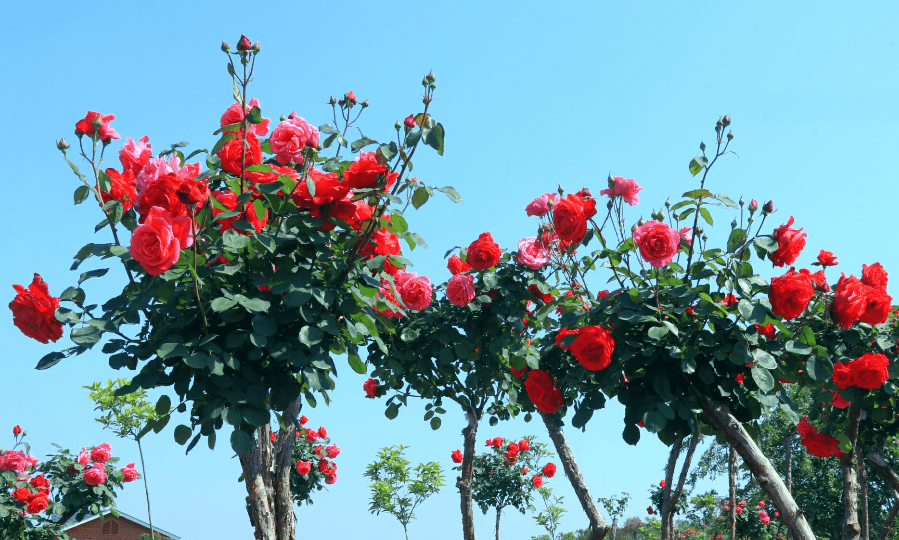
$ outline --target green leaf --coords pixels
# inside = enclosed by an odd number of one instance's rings
[[[757,236],[754,242],[756,246],[765,251],[769,253],[776,251],[778,249],[779,245],[776,239],[770,236]]]
[[[625,427],[622,435],[625,442],[630,445],[635,445],[639,442],[640,436],[640,430],[637,425],[633,424],[627,424]]]
[[[412,202],[413,206],[417,209],[424,205],[428,200],[430,196],[427,189],[424,187],[418,187],[413,194],[412,198]]]
[[[740,314],[748,324],[764,324],[766,317],[766,309],[760,304],[754,304],[745,299],[740,299],[737,306]]]
[[[701,156],[697,156],[692,159],[689,164],[689,169],[692,175],[695,176],[701,172],[708,164],[708,159]]]
[[[430,425],[432,430],[436,430],[440,428],[441,422],[441,418],[436,416],[434,416],[430,421]]]
[[[709,211],[706,207],[701,207],[699,210],[701,215],[706,222],[710,225],[713,225],[713,221]]]
[[[404,146],[408,148],[414,147],[421,139],[422,135],[422,131],[418,130],[410,131],[406,136],[404,140]]]
[[[378,142],[365,136],[362,136],[361,138],[353,142],[350,147],[353,153],[357,153],[364,147],[370,144],[376,144]]]
[[[669,328],[665,326],[661,326],[655,327],[656,326],[649,328],[648,333],[649,337],[653,339],[660,340],[669,333]]]
[[[91,190],[87,186],[83,185],[75,189],[74,195],[74,204],[81,204],[90,194]]]
[[[752,356],[755,361],[762,367],[767,369],[772,370],[777,368],[777,363],[775,358],[771,354],[764,350],[760,349],[756,349],[752,351]]]
[[[747,237],[747,233],[745,229],[735,228],[731,233],[728,239],[727,246],[727,250],[729,254],[735,252],[738,247],[742,245],[745,241]]]
[[[254,331],[261,336],[268,337],[275,335],[277,332],[278,327],[274,320],[265,315],[259,314],[253,316],[251,323]]]
[[[384,160],[383,163],[385,164],[393,160],[399,151],[397,144],[394,142],[390,142],[392,143],[381,145],[377,151],[377,155],[379,158]]]
[[[348,360],[351,368],[357,373],[362,374],[366,374],[367,370],[365,365],[357,354],[350,353],[348,356]]]
[[[228,298],[221,297],[214,299],[211,303],[211,307],[215,312],[219,312],[228,310],[237,305],[237,301],[232,298]]]
[[[156,403],[155,407],[156,415],[161,416],[168,414],[171,410],[171,399],[167,395],[163,394]]]
[[[184,445],[192,434],[192,430],[188,426],[184,425],[177,425],[174,431],[174,438],[176,442],[180,445]]]
[[[311,177],[311,175],[305,175],[305,183],[310,197],[314,197],[316,193],[316,185],[314,181]]]
[[[462,203],[463,200],[460,194],[453,187],[449,186],[435,188],[439,191],[447,195],[450,200],[456,203]]]
[[[325,124],[318,127],[319,131],[322,133],[329,135],[333,134],[337,134],[338,132],[332,125],[328,124]]]
[[[39,370],[43,370],[53,366],[59,362],[67,356],[63,353],[59,352],[52,352],[42,357],[35,368],[35,369]]]
[[[817,382],[823,382],[827,381],[832,371],[832,365],[829,360],[812,356],[806,361],[806,369],[809,375]]]
[[[231,434],[230,441],[231,447],[237,455],[242,455],[248,452],[252,448],[253,441],[250,435],[244,431],[236,430]]]
[[[788,352],[799,355],[807,355],[811,354],[812,350],[810,346],[791,340],[785,344],[785,348]]]
[[[237,137],[233,133],[229,133],[222,136],[216,144],[211,151],[211,155],[217,155],[229,141]]]
[[[444,153],[444,145],[445,131],[441,123],[437,123],[435,126],[427,131],[424,136],[424,142],[436,150],[438,154],[442,156]]]
[[[667,424],[667,420],[664,415],[656,411],[649,411],[644,414],[643,419],[645,428],[652,433],[657,433],[663,430]]]
[[[396,418],[400,409],[396,403],[391,403],[385,411],[385,415],[388,419],[392,420]]]
[[[270,306],[270,302],[259,298],[248,298],[240,296],[237,299],[238,303],[247,310],[251,312],[267,312]]]
[[[751,369],[751,374],[753,379],[761,391],[768,392],[774,388],[775,382],[773,377],[767,369],[759,366],[753,366]]]
[[[733,209],[737,209],[740,207],[734,201],[724,194],[718,194],[715,198],[729,207]]]
[[[322,341],[323,333],[321,329],[316,327],[304,326],[299,333],[299,338],[300,342],[310,348]]]
[[[247,121],[252,124],[258,124],[262,123],[264,119],[261,115],[261,112],[258,106],[253,106],[249,112],[246,116]]]

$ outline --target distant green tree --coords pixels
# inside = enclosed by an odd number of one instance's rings
[[[618,518],[624,514],[631,496],[627,492],[622,492],[620,497],[615,495],[609,498],[600,497],[598,500],[612,519],[611,532],[611,540],[615,540],[617,536],[617,528]]]
[[[542,511],[534,517],[538,524],[545,528],[548,534],[541,537],[550,540],[563,540],[563,534],[556,534],[562,516],[566,511],[562,505],[563,496],[552,496],[552,488],[544,487],[538,490],[545,504],[545,511]]]
[[[364,476],[373,482],[370,486],[372,492],[370,508],[370,512],[378,515],[382,512],[394,515],[403,527],[406,540],[408,540],[408,524],[415,518],[414,511],[425,499],[438,492],[445,480],[438,462],[419,463],[414,469],[402,453],[408,447],[400,445],[380,449],[377,460],[368,466]]]
[[[155,532],[153,527],[149,491],[147,481],[146,467],[140,439],[147,424],[171,412],[170,407],[163,402],[158,403],[155,407],[148,401],[146,391],[141,389],[122,396],[116,396],[116,390],[130,384],[130,380],[126,379],[107,380],[105,387],[101,382],[95,382],[91,385],[83,387],[89,390],[88,398],[95,402],[95,410],[101,411],[103,415],[95,420],[106,428],[111,430],[119,437],[134,440],[138,446],[141,465],[141,475],[144,482],[148,513],[148,519],[151,531],[150,540],[156,540]],[[165,410],[159,411],[160,407]]]

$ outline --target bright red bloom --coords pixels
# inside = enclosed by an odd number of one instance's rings
[[[571,352],[581,365],[592,371],[598,371],[604,369],[610,365],[612,352],[614,351],[614,341],[609,330],[598,326],[588,326],[580,329],[578,336],[571,345]]]
[[[176,195],[181,202],[186,205],[202,205],[208,199],[210,192],[207,184],[201,181],[187,180],[183,180],[181,184],[176,191]]]
[[[754,325],[758,331],[759,335],[763,335],[763,336],[772,341],[775,337],[776,330],[773,324],[769,323],[763,326],[758,324]]]
[[[574,329],[560,328],[556,336],[555,341],[557,346],[564,350],[570,350],[573,343],[573,341],[567,345],[563,345],[565,337],[572,335],[577,335],[581,332],[582,328]]]
[[[663,478],[660,482],[660,487],[665,488],[666,484],[666,482]]]
[[[308,174],[310,179],[315,184],[315,196],[310,196],[305,180],[301,180],[298,184],[296,189],[293,193],[292,197],[296,205],[301,208],[313,208],[317,206],[329,205],[345,198],[349,192],[351,186],[346,182],[340,181],[336,173],[326,173],[315,168],[311,168]]]
[[[889,361],[884,354],[867,353],[848,363],[853,375],[853,386],[865,389],[876,389],[881,387],[889,378]]]
[[[805,446],[810,454],[819,457],[827,457],[835,453],[840,454],[843,453],[836,447],[838,443],[837,439],[827,435],[819,433],[817,428],[811,425],[808,421],[808,417],[805,415],[797,426],[797,430],[801,438],[801,444]]]
[[[447,267],[451,273],[451,274],[455,275],[464,272],[468,271],[472,268],[469,264],[461,260],[460,256],[454,254],[448,259]]]
[[[862,277],[861,282],[870,287],[886,291],[888,280],[888,274],[879,262],[869,266],[863,263]]]
[[[540,292],[539,288],[536,284],[528,285],[528,290],[531,294],[547,304],[555,299],[550,293],[544,293]]]
[[[175,173],[168,173],[161,176],[144,190],[137,199],[137,210],[140,215],[139,222],[144,223],[152,208],[157,207],[165,209],[174,218],[189,215],[188,209],[178,196],[178,190],[186,178]]]
[[[814,289],[809,276],[796,272],[791,267],[788,272],[782,276],[772,278],[769,290],[769,297],[773,313],[788,320],[798,317],[805,309],[814,293]]]
[[[821,250],[817,257],[817,261],[811,265],[821,266],[825,267],[830,266],[834,266],[838,265],[837,259],[832,252]]]
[[[723,299],[717,302],[724,305],[727,307],[732,307],[737,304],[739,300],[736,296],[731,293],[726,295]]]
[[[471,243],[468,249],[466,261],[473,270],[484,270],[494,266],[499,262],[502,252],[499,246],[493,240],[491,233],[486,232],[481,234],[477,240]]]
[[[364,258],[370,258],[379,255],[399,255],[401,251],[401,247],[396,236],[385,228],[381,227],[372,235],[371,239],[374,243],[374,245],[370,242],[365,245],[360,251],[360,255]]]
[[[223,170],[234,175],[240,176],[242,170],[252,165],[261,164],[262,162],[261,146],[255,134],[249,131],[245,141],[238,135],[226,143],[219,152],[218,156],[221,160],[221,166]]]
[[[311,472],[313,463],[310,461],[298,461],[296,465],[296,469],[297,473],[303,476],[307,475]]]
[[[519,449],[522,453],[523,452],[530,450],[531,448],[529,441],[527,439],[523,439],[518,442]]]
[[[536,475],[532,477],[532,482],[535,487],[538,488],[542,487],[543,483],[543,479],[540,475]]]
[[[21,435],[22,430],[20,426],[19,425],[15,425],[13,429],[13,434],[16,438],[20,433]]]
[[[814,290],[821,292],[830,292],[830,287],[827,281],[824,270],[819,270],[818,272],[814,273],[807,269],[800,269],[800,273],[808,276],[811,280]]]
[[[359,155],[356,159],[343,174],[344,179],[350,186],[353,190],[361,190],[372,189],[383,185],[383,190],[389,190],[392,186],[398,177],[398,173],[392,172],[388,172],[388,168],[378,162],[375,152],[366,152],[360,151]]]
[[[557,470],[556,465],[552,463],[547,463],[541,470],[542,474],[551,479],[555,474]]]
[[[10,303],[9,307],[13,313],[15,326],[25,335],[45,344],[51,341],[55,342],[61,337],[63,332],[62,323],[56,320],[55,315],[56,311],[59,307],[59,298],[50,295],[48,287],[39,274],[35,273],[32,282],[27,289],[20,285],[13,285],[17,295]]]
[[[112,168],[106,168],[105,173],[110,179],[110,187],[109,191],[100,190],[104,202],[108,202],[111,200],[117,200],[122,203],[125,213],[133,207],[133,203],[137,197],[135,179],[134,173],[130,170],[125,170],[122,174]]]
[[[140,473],[134,468],[135,463],[131,463],[121,469],[122,474],[123,473],[124,477],[123,481],[127,483],[127,482],[131,482],[137,479]]]
[[[834,392],[831,401],[831,405],[837,408],[844,409],[850,406],[851,402],[845,400],[836,392]]]
[[[374,379],[370,378],[363,383],[363,389],[365,392],[367,398],[372,398],[372,399],[376,397],[378,384]]]
[[[115,115],[103,115],[97,112],[89,111],[84,118],[76,123],[75,134],[80,137],[83,135],[93,136],[96,132],[100,141],[108,142],[112,139],[120,139],[120,137],[113,128],[109,125],[111,121],[115,119]],[[98,118],[101,123],[98,129],[95,126],[95,122]]]
[[[561,392],[555,387],[555,381],[548,372],[540,370],[530,370],[527,378],[524,383],[527,394],[530,399],[539,410],[545,413],[552,414],[556,413],[564,402]]]
[[[526,372],[528,368],[526,367],[520,370],[515,369],[515,368],[510,366],[510,371],[514,374],[516,378],[521,378]]]
[[[27,506],[26,510],[30,513],[35,514],[42,512],[47,509],[49,505],[49,501],[47,493],[38,493],[29,500]]]
[[[214,221],[219,224],[221,234],[230,229],[237,230],[233,225],[234,221],[240,220],[244,220],[252,224],[256,232],[261,232],[267,224],[268,216],[268,209],[265,210],[265,215],[260,217],[256,213],[256,209],[254,204],[244,203],[239,209],[237,201],[238,197],[235,193],[229,191],[214,191],[212,196],[230,211],[239,211],[243,213],[241,215]],[[212,213],[213,218],[224,212],[213,206]]]
[[[793,215],[791,216],[787,223],[776,228],[774,232],[774,237],[777,241],[779,246],[777,250],[769,254],[770,259],[774,265],[779,267],[793,264],[806,243],[805,238],[807,234],[801,232],[803,228],[797,229],[790,228],[794,221]]]
[[[452,461],[455,463],[462,463],[463,459],[463,455],[461,451],[457,449],[458,450],[454,450],[451,454]]]
[[[585,200],[570,193],[566,198],[560,200],[553,210],[553,221],[555,232],[562,241],[577,243],[582,241],[587,231],[587,221],[596,214],[595,199]]]

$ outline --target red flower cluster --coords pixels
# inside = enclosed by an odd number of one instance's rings
[[[871,266],[863,265],[862,280],[851,275],[847,278],[844,273],[835,287],[834,299],[830,306],[834,321],[844,328],[848,328],[855,322],[859,321],[870,324],[880,324],[886,321],[891,309],[892,298],[886,292],[888,275],[879,262]]]
[[[801,438],[801,444],[807,448],[810,455],[821,457],[828,457],[835,454],[839,457],[843,452],[837,448],[838,440],[828,435],[819,433],[817,428],[811,425],[808,421],[808,417],[805,415],[797,426],[797,430]]]
[[[587,221],[596,214],[596,199],[570,194],[565,198],[560,200],[553,209],[553,224],[555,232],[562,241],[574,243],[578,243],[582,241],[587,231]]]
[[[564,328],[560,329],[556,337],[556,343],[561,349],[570,350],[579,363],[587,369],[593,371],[603,370],[610,365],[612,352],[614,351],[614,341],[611,336],[611,332],[607,329],[594,325],[572,330]],[[564,338],[570,335],[578,335],[569,345],[563,345]]]
[[[884,354],[867,353],[851,362],[837,362],[834,366],[832,377],[835,384],[843,390],[851,386],[866,389],[878,389],[889,379],[889,361]]]
[[[499,262],[502,252],[499,246],[493,239],[491,233],[487,232],[480,234],[477,240],[471,243],[467,250],[466,263],[474,270],[478,271],[487,269],[494,266]]]
[[[460,258],[458,255],[454,254],[448,259],[447,267],[453,276],[454,275],[469,271],[471,268],[471,266]]]
[[[51,341],[55,342],[61,337],[63,332],[62,323],[55,319],[55,311],[59,308],[60,298],[49,295],[49,288],[39,274],[35,273],[32,282],[27,289],[20,285],[12,285],[17,293],[15,298],[10,302],[9,307],[13,313],[15,325],[21,330],[23,334],[45,344]]]
[[[797,272],[791,267],[787,273],[782,276],[772,278],[769,290],[769,299],[774,314],[789,320],[799,316],[806,308],[815,291],[810,276],[801,272]]]
[[[97,139],[106,143],[110,142],[113,139],[121,139],[118,133],[109,125],[111,121],[116,119],[114,115],[103,115],[97,112],[89,111],[84,118],[76,123],[75,133],[79,138],[84,135],[93,136],[97,133]]]
[[[373,378],[369,378],[363,385],[363,389],[365,392],[367,398],[375,398],[377,393],[378,384]]]
[[[457,463],[462,463],[463,459],[463,455],[461,451],[457,449],[451,453],[452,462]]]
[[[528,376],[524,383],[525,389],[529,398],[534,404],[536,408],[545,413],[552,414],[556,413],[564,402],[561,392],[555,387],[555,380],[548,372],[534,369],[529,371]]]

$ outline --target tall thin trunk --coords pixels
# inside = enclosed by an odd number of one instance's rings
[[[899,512],[899,493],[895,489],[891,489],[894,500],[890,511],[885,521],[881,534],[881,540],[886,540],[892,531],[893,529],[892,524]]]
[[[792,495],[792,435],[795,429],[787,429],[784,434],[785,471],[785,482],[788,493],[789,491]]]
[[[463,451],[462,474],[457,481],[457,487],[459,488],[461,503],[463,536],[463,540],[475,540],[474,517],[472,503],[473,499],[472,494],[473,463],[478,422],[478,420],[471,413],[467,414],[468,424],[462,431],[464,442]]]
[[[858,493],[859,489],[858,474],[855,459],[858,453],[856,445],[858,436],[860,417],[860,407],[856,404],[852,404],[850,411],[850,423],[846,430],[846,434],[852,446],[850,451],[844,453],[840,458],[840,462],[843,478],[843,497],[844,515],[842,533],[842,540],[859,540],[861,535],[861,529],[858,518]]]
[[[861,540],[869,540],[870,536],[869,531],[868,487],[864,457],[864,453],[863,449],[859,444],[856,454],[856,460],[858,467],[860,490],[861,507],[860,512],[859,521],[861,529]]]
[[[501,517],[502,507],[497,507],[496,510],[496,517],[495,536],[496,540],[500,540],[500,521]]]
[[[723,406],[714,402],[709,397],[702,397],[701,404],[706,420],[724,436],[742,458],[762,488],[775,505],[794,540],[815,540],[815,536],[802,512],[769,461],[760,450],[756,444],[737,419]]]
[[[239,457],[248,494],[246,501],[248,512],[256,540],[296,540],[296,522],[293,497],[290,485],[290,474],[292,467],[292,454],[299,424],[297,418],[300,407],[299,397],[284,412],[283,419],[285,426],[274,443],[271,439],[271,425],[261,426],[255,430],[256,439],[250,450]]]
[[[732,444],[729,448],[728,468],[729,486],[729,540],[736,540],[736,474],[737,452]]]
[[[617,534],[617,527],[618,517],[616,516],[617,517],[613,517],[613,519],[611,527],[611,535],[610,540],[616,540]]]
[[[662,530],[662,540],[669,540],[675,537],[673,520],[674,510],[683,490],[694,453],[699,441],[699,436],[694,434],[691,438],[685,458],[676,485],[674,483],[674,472],[684,437],[678,437],[673,445],[669,455],[669,459],[666,469],[665,486],[663,490],[663,502],[661,510]]]
[[[153,525],[150,504],[149,492],[148,488],[146,471],[146,467],[142,451],[142,448],[140,439],[136,439],[139,450],[139,454],[141,463],[141,473],[144,481],[146,498],[148,511],[148,520],[150,528],[151,540],[155,540],[155,530]]]
[[[592,531],[588,540],[602,540],[611,529],[599,511],[590,494],[582,474],[568,445],[561,428],[556,425],[551,415],[540,413],[564,470],[589,521]]]

